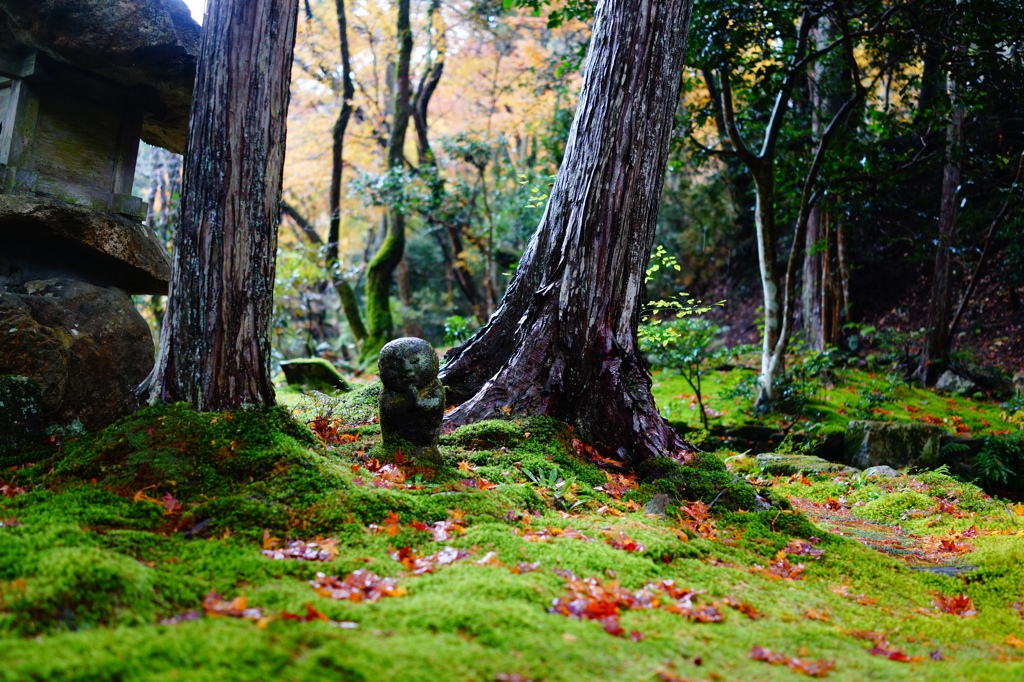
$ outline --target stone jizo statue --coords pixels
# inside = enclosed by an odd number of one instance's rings
[[[383,388],[379,400],[379,418],[384,446],[400,447],[407,443],[414,449],[410,454],[414,459],[439,463],[440,455],[437,444],[445,408],[443,388],[438,378],[439,361],[436,353],[429,343],[419,338],[405,337],[386,343],[379,355],[378,366]]]

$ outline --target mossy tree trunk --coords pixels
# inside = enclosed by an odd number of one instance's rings
[[[281,0],[211,0],[206,11],[185,162],[180,225],[175,235],[172,278],[157,364],[142,388],[149,391],[151,400],[186,401],[198,410],[227,410],[250,404],[273,404],[275,396],[271,380],[269,327],[272,312],[278,216],[285,148],[285,128],[298,3]]]
[[[365,363],[375,359],[381,348],[393,336],[393,324],[389,296],[394,272],[404,254],[405,236],[405,219],[404,206],[392,205],[388,210],[386,235],[380,247],[369,262],[366,283],[366,328],[367,334],[360,352],[360,360]],[[405,164],[404,148],[411,111],[410,100],[410,61],[413,44],[410,22],[410,0],[398,0],[397,11],[397,32],[399,43],[398,57],[395,69],[395,83],[391,132],[388,145],[388,171],[400,171]]]
[[[608,0],[598,6],[579,103],[560,170],[540,225],[528,244],[505,298],[486,326],[465,345],[450,352],[441,377],[450,388],[449,399],[464,401],[447,419],[452,424],[466,423],[508,412],[551,415],[573,425],[577,436],[600,451],[630,462],[664,455],[685,457],[689,447],[659,415],[650,391],[651,383],[637,345],[636,334],[644,286],[644,271],[653,242],[675,112],[678,102],[692,0]]]

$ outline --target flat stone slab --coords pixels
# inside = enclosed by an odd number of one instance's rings
[[[0,44],[9,49],[19,47],[37,49],[54,59],[92,72],[125,86],[140,86],[140,90],[156,98],[147,108],[143,119],[142,140],[177,153],[184,153],[199,50],[200,29],[182,0],[0,0]]]
[[[787,476],[800,473],[809,474],[837,474],[841,473],[850,474],[858,473],[857,469],[838,463],[828,461],[814,456],[770,453],[765,453],[756,456],[756,462],[765,473],[778,476]]]
[[[167,294],[171,270],[171,259],[151,228],[127,218],[47,198],[19,195],[0,195],[0,241],[4,246],[0,261],[7,259],[30,279],[40,279],[74,273],[102,286],[115,286],[131,294]],[[0,276],[7,275],[0,267]]]

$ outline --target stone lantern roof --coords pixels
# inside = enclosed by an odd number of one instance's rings
[[[0,47],[37,50],[52,59],[92,73],[126,87],[136,89],[144,100],[141,138],[148,143],[178,153],[184,153],[199,47],[200,29],[182,0],[0,0]]]

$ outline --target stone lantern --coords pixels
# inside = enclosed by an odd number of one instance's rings
[[[166,247],[144,223],[147,206],[132,188],[140,139],[180,154],[184,151],[201,31],[181,0],[0,0],[0,431],[17,427],[28,433],[40,425],[66,425],[78,419],[86,428],[99,428],[138,407],[133,390],[153,366],[154,342],[147,323],[133,306],[130,294],[166,294],[171,267]],[[26,395],[3,401],[13,391]],[[37,407],[22,407],[13,415],[11,404]]]

